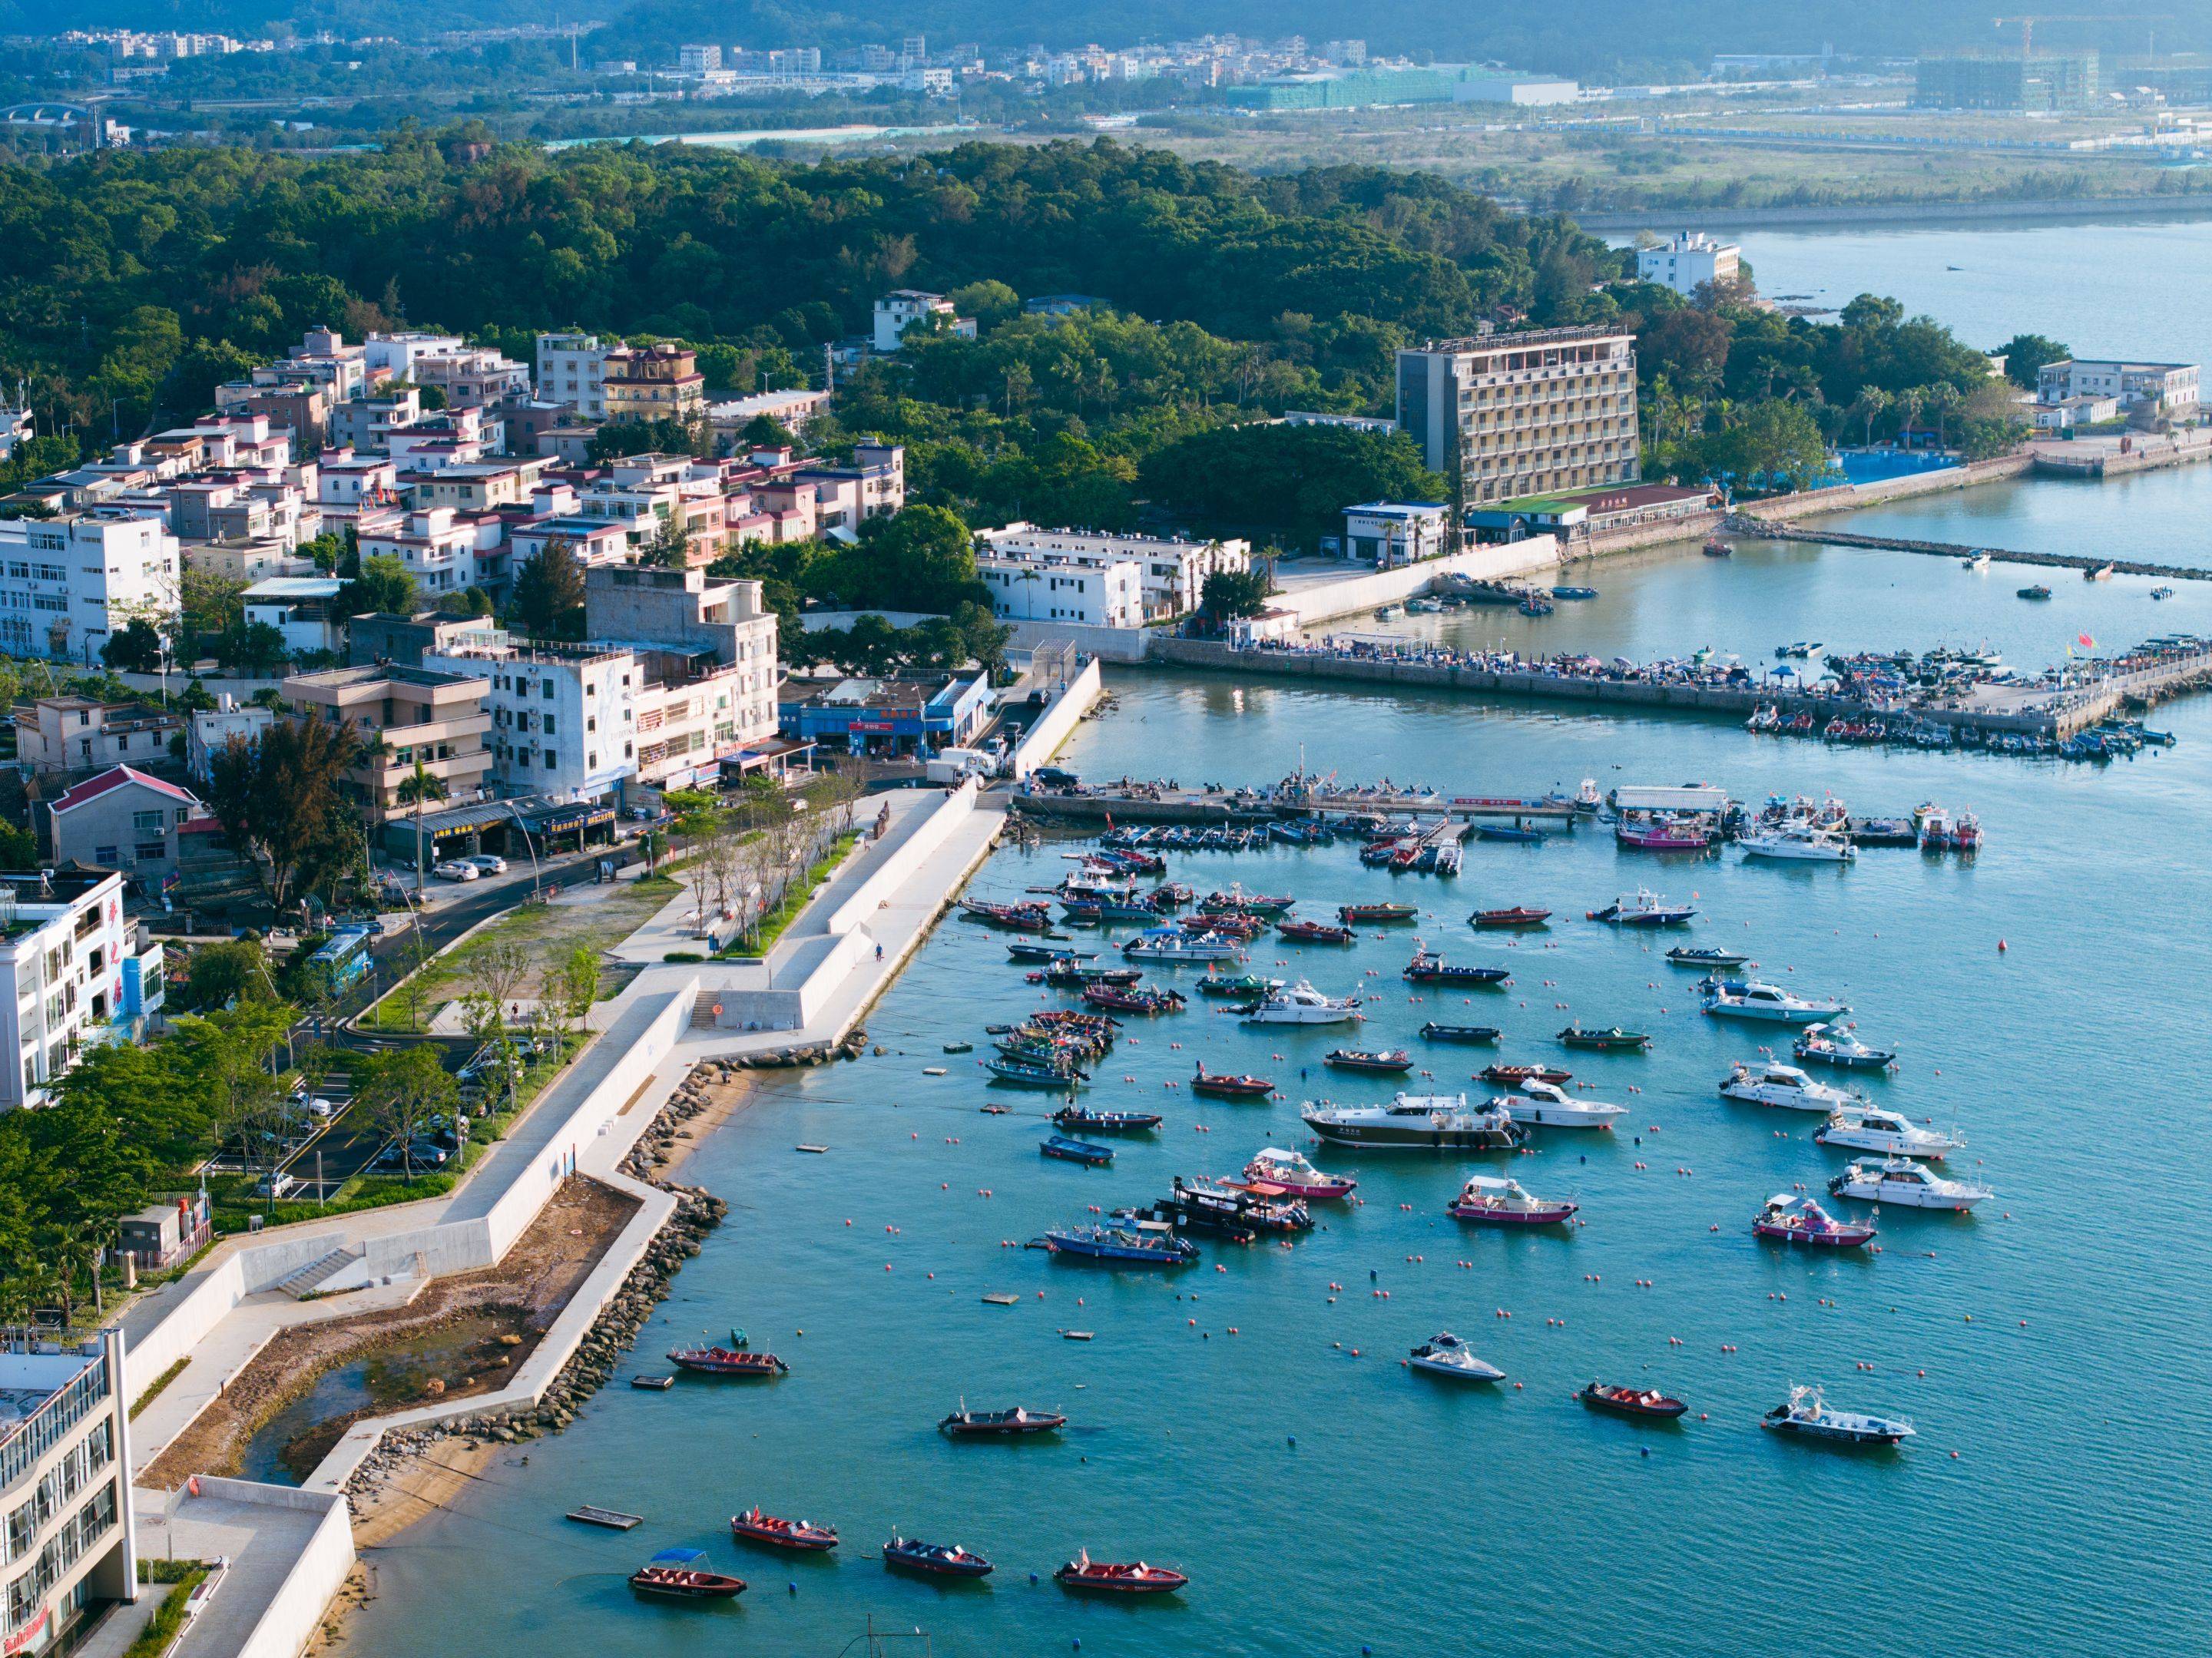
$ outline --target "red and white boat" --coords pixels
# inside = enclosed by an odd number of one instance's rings
[[[1479,1224],[1503,1226],[1528,1226],[1565,1224],[1578,1210],[1579,1205],[1569,1200],[1541,1199],[1529,1193],[1512,1179],[1486,1175],[1472,1176],[1447,1211],[1455,1218]]]
[[[1476,911],[1470,919],[1473,926],[1480,929],[1496,929],[1531,927],[1542,925],[1549,917],[1550,910],[1527,907],[1515,907],[1510,908]]]
[[[730,1524],[734,1538],[799,1552],[823,1552],[837,1547],[839,1540],[834,1529],[814,1525],[804,1520],[791,1520],[766,1515],[756,1505],[744,1513],[732,1517]]]
[[[1809,1247],[1848,1248],[1865,1246],[1877,1235],[1873,1225],[1832,1218],[1810,1196],[1800,1193],[1779,1193],[1770,1198],[1752,1227],[1757,1236]]]
[[[1274,1093],[1274,1084],[1270,1081],[1247,1074],[1211,1074],[1206,1072],[1202,1060],[1197,1063],[1196,1074],[1189,1084],[1191,1092],[1200,1096],[1221,1098],[1265,1098]]]
[[[1066,1588],[1084,1591],[1127,1594],[1172,1593],[1188,1586],[1188,1576],[1170,1569],[1151,1565],[1145,1562],[1124,1563],[1092,1562],[1085,1551],[1055,1571],[1054,1577]]]
[[[676,1599],[730,1599],[744,1592],[747,1586],[740,1578],[705,1570],[700,1564],[707,1558],[702,1550],[674,1548],[662,1551],[629,1576],[629,1583],[637,1593]]]
[[[753,1377],[775,1377],[789,1373],[789,1365],[775,1355],[714,1345],[696,1349],[672,1349],[666,1357],[683,1370],[709,1375]]]
[[[1263,1196],[1287,1196],[1307,1200],[1338,1199],[1348,1197],[1356,1187],[1357,1181],[1322,1172],[1297,1151],[1269,1147],[1256,1154],[1244,1169],[1245,1189]]]

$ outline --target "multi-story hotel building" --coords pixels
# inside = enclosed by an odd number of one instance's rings
[[[1640,477],[1633,335],[1593,327],[1552,329],[1437,342],[1397,354],[1397,416],[1401,426],[1420,446],[1430,468],[1461,480],[1463,501],[1470,505],[1559,490],[1634,482]]]

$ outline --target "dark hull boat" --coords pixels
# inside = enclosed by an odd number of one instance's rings
[[[1081,999],[1094,1007],[1115,1012],[1151,1016],[1182,1011],[1185,1004],[1184,999],[1174,990],[1146,992],[1094,984],[1085,987]]]
[[[1019,1059],[1006,1055],[995,1055],[981,1062],[997,1080],[1015,1085],[1067,1090],[1087,1080],[1086,1074],[1073,1067]]]
[[[1649,1047],[1651,1040],[1648,1034],[1628,1031],[1618,1027],[1598,1030],[1585,1029],[1577,1025],[1571,1025],[1558,1033],[1557,1040],[1568,1048],[1606,1051],[1642,1051]]]
[[[789,1364],[770,1353],[712,1346],[695,1350],[672,1349],[667,1355],[669,1360],[685,1370],[701,1374],[753,1378],[768,1378],[789,1374]]]
[[[1347,926],[1361,924],[1391,924],[1413,921],[1419,914],[1418,907],[1410,904],[1390,902],[1341,905],[1338,911],[1339,921]]]
[[[1425,1040],[1473,1045],[1493,1045],[1500,1039],[1502,1033],[1498,1028],[1476,1025],[1455,1025],[1431,1022],[1423,1025],[1419,1033]]]
[[[1135,1112],[1096,1111],[1069,1106],[1054,1113],[1051,1121],[1062,1130],[1092,1133],[1127,1133],[1149,1131],[1160,1127],[1163,1119],[1159,1114]]]
[[[1401,1073],[1412,1070],[1412,1057],[1403,1051],[1371,1052],[1338,1049],[1325,1054],[1324,1063],[1338,1068],[1381,1073]]]
[[[1269,1198],[1237,1187],[1189,1184],[1177,1178],[1169,1198],[1158,1201],[1147,1211],[1126,1212],[1122,1218],[1141,1224],[1147,1221],[1181,1230],[1202,1230],[1223,1233],[1235,1239],[1248,1240],[1264,1233],[1285,1235],[1311,1230],[1313,1223],[1303,1201]]]
[[[1057,1569],[1054,1576],[1065,1588],[1083,1592],[1131,1594],[1173,1593],[1187,1586],[1188,1580],[1182,1573],[1139,1562],[1130,1564],[1115,1564],[1090,1561],[1086,1553]]]
[[[1448,965],[1443,958],[1423,950],[1418,953],[1401,975],[1406,981],[1419,984],[1458,985],[1492,987],[1510,982],[1510,970],[1504,968]]]
[[[1265,1098],[1274,1093],[1274,1084],[1268,1080],[1249,1075],[1210,1075],[1205,1072],[1201,1062],[1189,1088],[1194,1094],[1207,1097],[1227,1098]]]
[[[1121,1266],[1153,1267],[1180,1267],[1194,1264],[1200,1259],[1200,1250],[1188,1241],[1161,1232],[1148,1232],[1119,1227],[1090,1226],[1052,1230],[1031,1244],[1054,1255]]]
[[[1470,918],[1471,924],[1480,929],[1505,929],[1533,927],[1544,925],[1551,914],[1549,910],[1524,907],[1475,912]]]
[[[1348,944],[1353,942],[1355,936],[1352,930],[1344,926],[1332,926],[1323,923],[1307,921],[1278,922],[1276,930],[1281,937],[1291,942],[1338,944]]]
[[[734,1539],[796,1552],[823,1552],[836,1548],[839,1540],[834,1528],[813,1525],[803,1520],[794,1521],[766,1515],[756,1506],[745,1513],[732,1517],[730,1524]]]
[[[958,1546],[938,1545],[896,1536],[882,1546],[882,1557],[886,1568],[915,1573],[953,1577],[981,1578],[994,1570],[992,1562]]]
[[[963,899],[962,907],[969,916],[1003,929],[1042,933],[1050,931],[1052,920],[1049,912],[1043,904],[998,904]]]
[[[1115,1155],[1112,1148],[1056,1135],[1042,1141],[1039,1148],[1041,1154],[1048,1157],[1073,1162],[1090,1166],[1102,1166],[1110,1163]]]
[[[1587,1407],[1611,1413],[1640,1418],[1670,1420],[1680,1418],[1687,1410],[1685,1402],[1653,1390],[1603,1384],[1594,1380],[1577,1395]]]
[[[1532,1081],[1542,1081],[1561,1086],[1571,1079],[1571,1073],[1563,1070],[1535,1065],[1492,1064],[1480,1073],[1483,1079],[1494,1084],[1512,1086]]]
[[[1073,950],[1048,943],[1015,942],[1007,946],[1009,957],[1012,962],[1029,963],[1048,963],[1061,961],[1080,963],[1097,960],[1096,952]]]
[[[1677,946],[1666,951],[1666,960],[1676,966],[1711,969],[1740,967],[1749,964],[1750,959],[1746,954],[1719,948],[1697,948]]]
[[[994,1411],[970,1411],[963,1406],[939,1420],[939,1431],[952,1438],[1014,1437],[1054,1432],[1065,1427],[1067,1419],[1064,1414],[1050,1412],[1034,1412],[1020,1407]]]

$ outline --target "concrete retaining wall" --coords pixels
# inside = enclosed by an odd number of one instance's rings
[[[321,1520],[249,1634],[235,1651],[235,1658],[296,1658],[317,1633],[325,1609],[351,1570],[356,1558],[347,1505],[340,1495],[204,1476],[199,1485],[204,1495],[258,1506],[321,1511]]]
[[[1079,649],[1092,655],[1118,661],[1138,661],[1146,655],[1152,629],[1090,626],[1045,621],[1022,620],[1007,623],[1012,630],[1010,649],[1025,652],[1050,642],[1072,641]]]
[[[1780,522],[1966,488],[2020,477],[2033,470],[2033,457],[2020,453],[1858,485],[1848,484],[1746,504],[1737,509],[1742,514]]]
[[[1272,605],[1294,612],[1302,629],[1331,619],[1376,609],[1425,592],[1443,576],[1458,575],[1478,580],[1497,580],[1557,569],[1561,556],[1559,543],[1551,536],[1537,536],[1516,543],[1478,546],[1458,554],[1396,569],[1305,581],[1273,597]]]
[[[834,935],[854,932],[942,845],[953,830],[974,810],[979,790],[978,780],[971,777],[950,793],[844,902],[827,917],[826,930]]]
[[[1012,774],[1017,780],[1026,777],[1039,766],[1048,763],[1103,695],[1103,673],[1097,659],[1089,662],[1030,727],[1013,752]],[[1141,651],[1137,656],[1121,659],[1133,661],[1143,659]]]

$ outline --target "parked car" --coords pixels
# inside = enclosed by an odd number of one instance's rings
[[[296,1187],[298,1182],[292,1175],[278,1172],[264,1176],[254,1187],[253,1194],[259,1198],[283,1198]]]
[[[496,875],[507,872],[508,866],[507,860],[495,854],[478,853],[470,855],[458,861],[472,865],[485,875]]]
[[[441,878],[458,882],[471,882],[481,878],[483,872],[472,862],[456,859],[441,862],[434,866],[433,873]]]
[[[409,1153],[416,1165],[436,1168],[448,1160],[449,1152],[430,1139],[418,1139],[410,1144]]]

